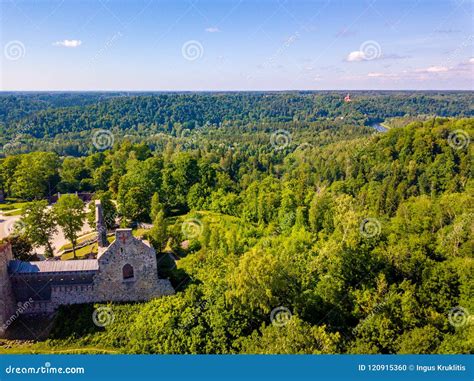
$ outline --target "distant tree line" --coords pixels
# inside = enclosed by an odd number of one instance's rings
[[[414,92],[355,92],[350,103],[344,102],[344,92],[304,92],[258,93],[198,93],[134,94],[122,97],[120,93],[10,94],[0,95],[0,145],[9,144],[7,154],[40,150],[54,150],[60,154],[77,156],[93,152],[93,147],[90,143],[91,131],[101,129],[113,131],[116,136],[137,135],[143,140],[151,135],[162,133],[179,136],[183,130],[191,130],[209,126],[226,127],[229,123],[244,126],[266,123],[308,123],[341,118],[350,123],[362,126],[382,121],[390,117],[428,115],[445,117],[456,116],[467,117],[474,116],[473,95],[469,92]]]

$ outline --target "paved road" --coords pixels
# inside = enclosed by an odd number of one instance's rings
[[[0,239],[2,239],[9,235],[13,230],[14,225],[16,221],[20,220],[20,216],[4,216],[2,212],[0,212]]]

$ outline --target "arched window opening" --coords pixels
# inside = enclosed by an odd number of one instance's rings
[[[123,268],[122,270],[123,274],[123,279],[125,280],[129,280],[134,278],[134,271],[133,267],[129,264],[126,264]]]

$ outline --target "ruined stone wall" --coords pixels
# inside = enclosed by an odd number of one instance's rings
[[[117,229],[116,234],[116,239],[99,258],[99,271],[94,279],[94,289],[95,297],[101,300],[110,301],[144,301],[161,296],[174,294],[174,290],[168,280],[158,278],[156,254],[153,248],[147,243],[133,237],[131,229]],[[133,277],[124,280],[123,273],[124,265],[130,265],[133,269]]]
[[[28,301],[31,297],[34,301],[47,300],[51,300],[52,296],[52,289],[54,286],[67,285],[77,285],[92,284],[96,271],[62,271],[60,272],[50,273],[46,272],[34,273],[10,273],[10,277],[15,297],[18,302],[23,302]]]
[[[90,303],[98,301],[95,296],[93,286],[92,284],[79,284],[75,285],[53,285],[51,295],[51,303],[55,306],[73,304],[77,304]]]
[[[8,271],[8,264],[13,258],[10,244],[6,243],[7,244],[0,244],[0,337],[3,336],[6,329],[6,325],[10,318],[15,314],[16,308],[16,301],[14,296]]]
[[[74,283],[66,282],[68,277],[78,278],[80,274],[59,273],[53,276],[46,274],[28,274],[27,276],[39,279],[45,275],[52,282],[48,287],[48,298],[37,300],[27,295],[21,299],[22,303],[21,314],[48,314],[53,312],[61,305],[65,305],[102,302],[118,302],[145,301],[166,295],[174,295],[174,290],[169,280],[158,278],[156,254],[153,248],[147,243],[133,237],[131,229],[118,229],[116,233],[116,240],[106,249],[99,254],[99,270],[93,275],[92,282]],[[9,277],[7,266],[12,257],[10,246],[0,246],[0,336],[2,333],[1,328],[16,312],[16,302],[12,287],[12,279],[17,280],[16,277]],[[57,277],[63,284],[55,284],[53,280]],[[126,265],[127,271],[123,272]]]
[[[58,306],[53,304],[51,301],[36,301],[28,302],[28,301],[24,303],[25,307],[22,312],[21,314],[24,315],[35,315],[50,314],[54,312]]]
[[[51,285],[51,298],[48,300],[37,300],[24,303],[28,304],[28,308],[25,308],[22,314],[28,315],[29,314],[48,314],[53,312],[61,305],[68,305],[88,303],[101,301],[95,297],[92,284],[59,285]]]

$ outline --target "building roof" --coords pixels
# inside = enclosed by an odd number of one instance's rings
[[[38,261],[26,262],[15,260],[10,261],[8,268],[10,274],[17,273],[47,273],[68,272],[97,271],[99,267],[97,259],[90,259],[86,260],[49,261]]]

